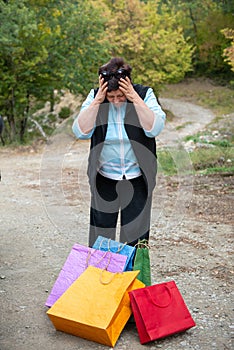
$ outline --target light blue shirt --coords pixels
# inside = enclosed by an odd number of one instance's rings
[[[97,170],[104,176],[113,179],[118,180],[122,179],[124,175],[128,179],[134,178],[140,176],[141,172],[135,155],[125,129],[124,122],[126,107],[127,103],[123,103],[120,107],[116,107],[110,102],[108,118],[108,124],[106,136],[99,160],[99,165]],[[147,137],[156,137],[163,129],[165,122],[166,115],[159,105],[152,89],[150,87],[147,91],[144,101],[147,106],[154,112],[155,120],[152,129],[148,131],[144,130]],[[77,138],[82,139],[88,139],[92,137],[95,127],[87,134],[82,133],[79,126],[79,114],[74,121],[72,129]],[[87,109],[94,99],[94,90],[92,89],[81,107],[81,111]]]

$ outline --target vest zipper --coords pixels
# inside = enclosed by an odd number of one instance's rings
[[[123,129],[122,131],[123,125],[120,113],[120,108],[118,108],[117,116],[118,124],[118,128],[120,144],[120,160],[122,175],[122,179],[125,178],[125,167],[124,154],[124,150],[123,133]]]

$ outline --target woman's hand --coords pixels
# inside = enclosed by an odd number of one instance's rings
[[[107,82],[104,82],[104,80],[100,75],[99,77],[99,88],[97,93],[95,97],[89,107],[80,112],[78,117],[77,119],[79,127],[82,133],[87,134],[94,128],[97,115],[100,104],[105,100],[107,89]]]
[[[129,101],[133,103],[136,109],[137,115],[138,113],[139,120],[143,128],[148,131],[152,129],[155,119],[155,117],[153,111],[148,108],[148,107],[137,93],[134,88],[130,80],[127,76],[126,79],[121,78],[119,81],[119,88]]]
[[[104,78],[101,77],[101,74],[99,77],[99,88],[97,93],[95,97],[95,103],[100,104],[105,100],[107,90],[108,86],[107,87],[108,83],[109,82],[104,82]]]
[[[124,80],[122,77],[119,81],[119,88],[124,94],[128,100],[132,102],[136,102],[139,101],[139,97],[140,98],[136,91],[134,89],[130,79],[127,76]]]

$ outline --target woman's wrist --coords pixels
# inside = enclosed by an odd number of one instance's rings
[[[95,98],[92,102],[89,107],[92,107],[90,108],[95,107],[100,105],[100,101],[99,100]]]
[[[132,101],[133,103],[134,104],[142,106],[145,106],[145,103],[144,102],[138,94],[137,93],[136,96],[135,95]]]

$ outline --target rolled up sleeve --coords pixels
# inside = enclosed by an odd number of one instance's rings
[[[149,109],[153,111],[155,117],[152,129],[148,131],[144,130],[146,136],[151,137],[155,137],[160,134],[160,133],[163,129],[165,125],[166,115],[159,104],[155,95],[152,89],[153,88],[149,88],[147,92],[144,100],[145,104],[149,107]]]
[[[80,114],[83,110],[87,109],[94,99],[94,89],[92,89],[89,93],[86,99],[83,103],[80,110],[79,114],[77,116],[76,115],[72,126],[72,130],[75,135],[78,139],[87,139],[91,138],[94,131],[94,127],[88,134],[86,134],[82,132],[79,126],[79,118]]]

